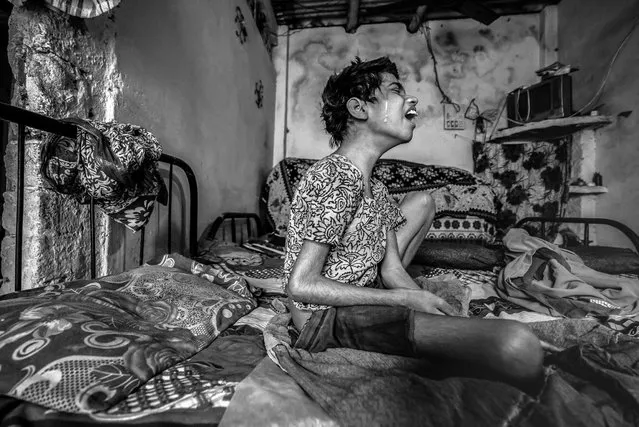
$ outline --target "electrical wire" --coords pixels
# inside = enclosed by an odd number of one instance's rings
[[[579,114],[595,102],[597,101],[603,90],[612,70],[613,66],[619,55],[621,51],[627,42],[639,23],[639,17],[637,17],[633,23],[631,28],[622,41],[618,47],[610,62],[606,73],[595,95],[591,98],[589,102],[587,103],[574,113],[569,116],[570,118]]]
[[[458,113],[461,109],[461,106],[451,100],[442,88],[440,83],[439,78],[437,66],[437,62],[432,45],[432,39],[431,35],[430,28],[426,23],[422,23],[422,32],[426,40],[428,50],[431,56],[433,63],[433,67],[436,85],[442,97],[441,104],[451,104],[455,109]]]

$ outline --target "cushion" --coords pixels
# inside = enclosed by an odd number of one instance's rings
[[[418,249],[412,263],[432,267],[473,270],[490,270],[497,266],[499,267],[505,265],[504,256],[504,252],[502,246],[491,246],[473,243],[463,242],[433,241],[425,240]]]
[[[446,216],[436,218],[433,223],[425,238],[426,241],[463,241],[484,243],[492,243],[495,239],[495,228],[494,223],[483,218],[471,215],[458,217]]]
[[[0,300],[0,393],[61,411],[75,413],[91,413],[111,407],[159,372],[188,358],[206,346],[227,327],[256,307],[255,299],[247,296],[246,283],[180,256],[163,256],[158,265],[146,265],[124,273],[93,280],[74,281],[7,295]]]
[[[624,248],[601,246],[576,246],[568,248],[581,257],[585,265],[595,270],[609,274],[616,274],[639,273],[639,255],[630,249]]]

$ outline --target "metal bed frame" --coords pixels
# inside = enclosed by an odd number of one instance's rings
[[[36,113],[0,102],[0,120],[18,124],[17,159],[16,203],[15,262],[15,290],[20,292],[22,280],[22,243],[23,233],[24,191],[25,149],[26,127],[33,128],[71,138],[75,138],[77,133],[77,126]],[[198,193],[197,182],[193,171],[189,165],[181,159],[163,153],[159,160],[169,165],[168,204],[168,223],[167,242],[168,252],[171,253],[171,234],[173,171],[174,166],[180,167],[186,176],[189,188],[189,223],[188,237],[190,254],[195,255],[197,251],[197,225]],[[92,200],[90,206],[90,245],[91,249],[90,264],[91,279],[96,276],[95,220],[95,207]],[[140,265],[144,258],[144,227],[141,231],[140,252]]]
[[[559,218],[541,217],[525,217],[517,222],[515,227],[520,228],[527,223],[536,222],[540,223],[540,228],[541,238],[545,239],[548,237],[546,233],[546,223],[575,224],[584,224],[582,244],[585,246],[590,246],[590,225],[605,225],[613,227],[620,231],[631,241],[636,250],[639,254],[639,237],[634,231],[624,224],[614,220],[603,218],[590,218],[568,217]]]
[[[226,212],[222,214],[213,222],[207,235],[210,240],[214,239],[219,231],[228,220],[231,224],[231,241],[237,243],[244,243],[242,230],[246,229],[246,235],[249,239],[254,236],[253,231],[254,228],[257,236],[261,236],[263,232],[263,226],[260,218],[256,213],[232,212]],[[243,220],[244,220],[241,224],[237,224]],[[238,233],[238,228],[240,229]]]

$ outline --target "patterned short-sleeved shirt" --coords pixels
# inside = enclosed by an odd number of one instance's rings
[[[387,230],[396,229],[406,221],[400,209],[390,196],[386,187],[376,179],[371,179],[371,187],[373,198],[365,197],[364,190],[363,174],[349,159],[339,154],[333,153],[311,166],[300,182],[292,201],[287,234],[284,268],[284,284],[285,290],[293,266],[305,239],[331,245],[322,273],[326,277],[340,282],[357,286],[371,286],[377,277],[379,264],[385,255]],[[323,305],[309,304],[293,301],[296,307],[303,310],[317,310],[330,308]]]

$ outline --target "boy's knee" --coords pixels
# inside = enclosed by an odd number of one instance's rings
[[[497,338],[496,347],[500,363],[514,374],[524,379],[535,379],[542,375],[543,369],[543,351],[539,340],[534,334],[529,327],[521,323],[513,321],[509,321],[503,328]]]
[[[420,209],[426,212],[435,212],[435,208],[436,208],[434,199],[430,193],[425,191],[415,191],[407,194],[404,200],[404,203],[408,203],[414,205],[418,205]]]

